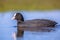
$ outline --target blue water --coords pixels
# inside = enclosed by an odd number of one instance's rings
[[[13,33],[16,32],[17,32],[17,28],[15,27],[17,23],[16,20],[11,20],[11,19],[13,15],[16,11],[9,11],[7,12],[0,12],[0,40],[14,40],[14,38],[12,36]],[[55,20],[58,24],[59,25],[60,25],[60,10],[54,10],[50,11],[18,11],[21,12],[24,17],[25,20],[38,19],[42,19],[40,18],[45,19]],[[22,39],[23,40],[60,40],[60,26],[55,26],[57,27],[53,30],[56,30],[52,32],[36,32],[26,31],[25,30],[24,35]]]

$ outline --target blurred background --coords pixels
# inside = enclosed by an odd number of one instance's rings
[[[60,0],[0,0],[0,11],[6,11],[11,10],[9,11],[14,10],[54,10],[52,9],[56,10],[54,9],[60,9]]]

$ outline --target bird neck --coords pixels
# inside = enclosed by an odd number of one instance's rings
[[[20,20],[17,20],[18,25],[19,24],[24,22]]]

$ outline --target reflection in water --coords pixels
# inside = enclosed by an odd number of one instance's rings
[[[12,38],[15,40],[16,40],[16,33],[12,33]]]
[[[12,38],[15,40],[23,40],[23,37],[16,37],[16,33],[15,32],[12,34]]]
[[[5,14],[0,14],[0,40],[16,40],[17,38],[16,37],[15,33],[16,35],[17,30],[16,23],[17,25],[16,20],[11,20],[12,16],[13,16],[14,12],[5,12]],[[23,40],[60,40],[60,34],[59,36],[60,32],[60,26],[58,26],[55,28],[54,27],[55,31],[49,32],[40,32],[30,31],[26,31],[25,29],[24,34],[23,38],[18,38],[18,39]],[[54,20],[59,23],[57,24],[59,25],[60,23],[60,18],[59,20],[60,16],[60,11],[54,11],[46,12],[48,11],[42,12],[31,12],[23,11],[23,15],[25,19],[25,20],[29,20],[37,18],[37,19],[42,18],[44,18]],[[30,14],[29,15],[29,13],[30,13]],[[32,15],[32,13],[33,13],[33,14]],[[34,13],[35,13],[35,14],[34,15]],[[39,16],[36,16],[37,15]]]

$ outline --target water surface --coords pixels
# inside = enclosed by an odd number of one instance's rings
[[[15,12],[9,11],[11,12],[4,12],[0,13],[0,40],[14,40],[12,36],[13,33],[16,32],[17,32],[17,27],[15,27],[17,23],[16,20],[11,20],[12,17]],[[55,10],[53,11],[25,11],[21,12],[24,17],[25,20],[40,19],[42,18],[43,19],[48,19],[53,20],[59,23],[57,24],[60,25],[60,18],[59,20],[60,16],[60,10]],[[26,31],[25,30],[24,35],[22,39],[23,40],[60,40],[60,26],[56,26],[55,31],[51,32],[36,32]]]

